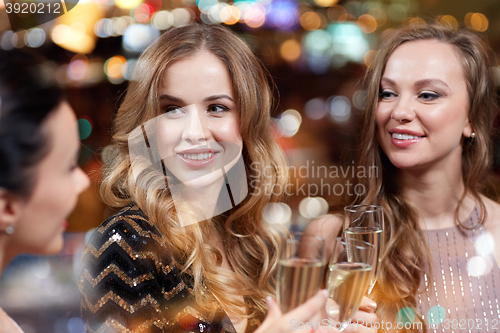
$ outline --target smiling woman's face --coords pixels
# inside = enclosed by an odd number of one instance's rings
[[[418,169],[427,168],[438,163],[444,168],[460,165],[463,137],[471,137],[472,129],[468,119],[469,101],[466,82],[457,52],[453,46],[434,40],[419,40],[405,43],[396,48],[389,58],[381,81],[379,101],[376,114],[378,142],[393,164],[400,169]]]
[[[180,60],[169,66],[163,78],[160,93],[160,103],[163,114],[157,118],[156,137],[159,153],[167,169],[178,179],[183,183],[191,187],[202,188],[222,179],[223,175],[221,168],[226,172],[235,164],[240,156],[243,144],[239,129],[239,111],[236,106],[236,98],[229,73],[223,62],[209,51],[201,51],[194,55]]]

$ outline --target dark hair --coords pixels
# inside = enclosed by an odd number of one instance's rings
[[[43,60],[29,53],[18,50],[11,51],[0,51],[0,187],[19,197],[29,198],[35,183],[35,167],[45,156],[49,150],[48,143],[48,137],[42,128],[43,123],[62,100],[62,91],[52,82],[50,82],[42,69]]]

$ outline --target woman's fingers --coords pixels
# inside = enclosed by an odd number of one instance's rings
[[[372,313],[374,312],[377,306],[377,305],[374,301],[367,297],[363,297],[359,307],[359,310],[367,312]]]

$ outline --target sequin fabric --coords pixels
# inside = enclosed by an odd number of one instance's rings
[[[236,332],[227,315],[217,302],[214,312],[206,313],[197,305],[191,292],[192,276],[180,272],[178,265],[162,244],[161,235],[136,206],[131,205],[123,209],[104,222],[92,235],[85,248],[82,259],[82,268],[78,282],[81,298],[82,317],[89,333],[133,332],[206,333]]]
[[[427,231],[427,239],[432,255],[432,277],[428,272],[422,277],[417,300],[417,310],[426,323],[427,331],[436,333],[441,332],[500,332],[500,308],[496,286],[500,286],[500,270],[493,256],[492,251],[495,240],[478,224],[479,216],[477,206],[464,225],[468,227],[478,226],[472,230],[467,230],[459,226],[443,229]]]

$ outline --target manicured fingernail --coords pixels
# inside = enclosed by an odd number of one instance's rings
[[[266,299],[266,304],[268,308],[268,310],[272,308],[273,304],[272,299],[270,296],[267,296]]]
[[[328,290],[324,289],[320,291],[322,292],[322,293],[327,299],[329,296]]]
[[[375,303],[373,300],[369,300],[367,306],[369,308],[375,310],[377,307],[376,301]]]

